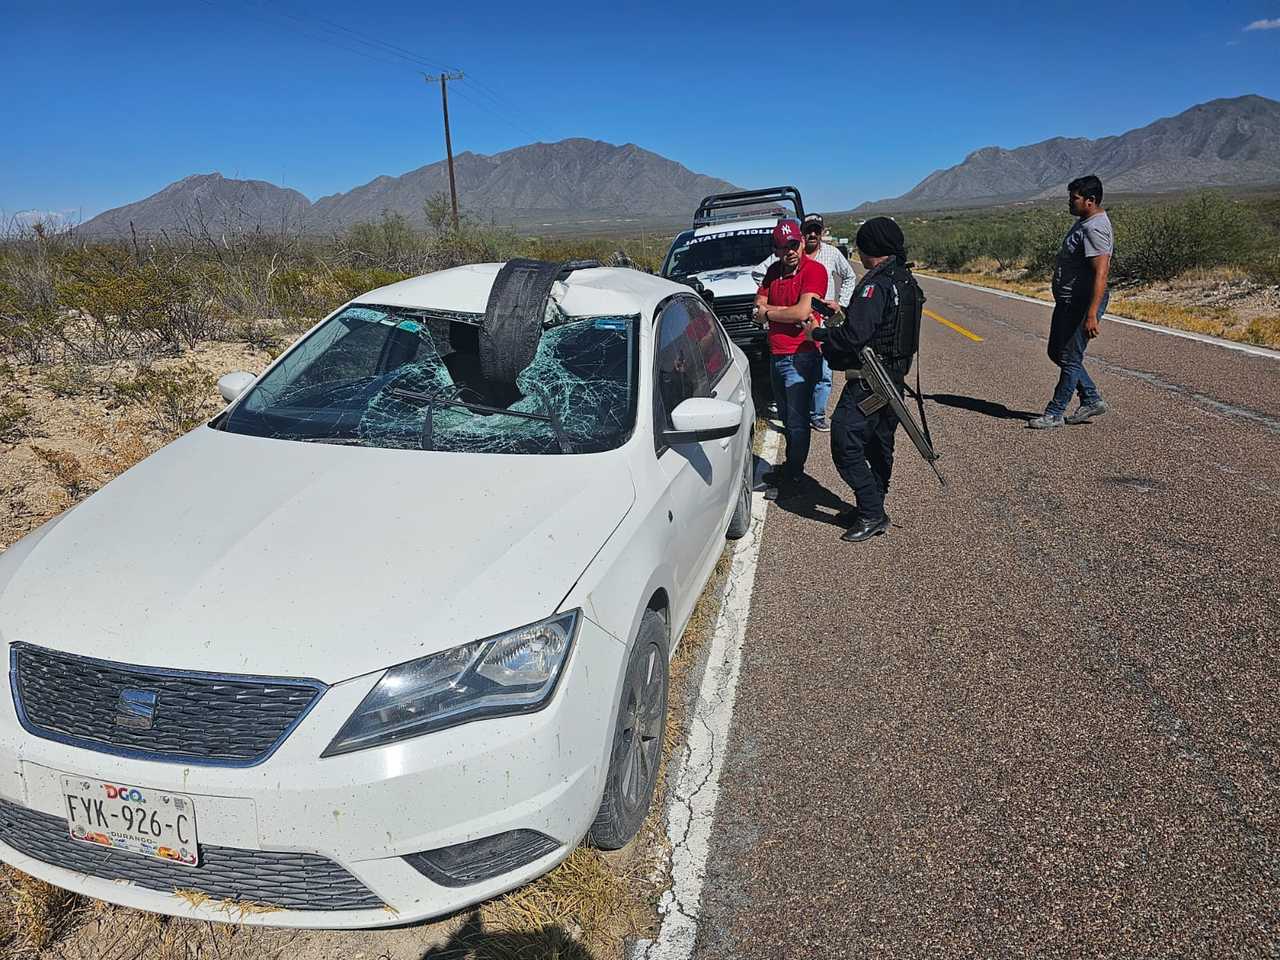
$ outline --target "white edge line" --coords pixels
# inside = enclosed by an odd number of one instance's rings
[[[752,497],[752,522],[747,536],[735,543],[723,601],[716,623],[698,698],[688,724],[687,745],[678,769],[672,772],[672,789],[668,800],[666,833],[670,848],[670,884],[659,902],[660,928],[655,940],[642,940],[633,945],[629,955],[636,960],[689,960],[694,950],[713,821],[720,788],[720,780],[732,718],[742,653],[768,502],[760,491]],[[771,431],[761,451],[762,459],[772,463],[779,445],[779,434]]]
[[[1280,351],[1254,345],[1240,343],[1209,335],[1165,327],[1107,313],[1103,319],[1152,332],[1192,340],[1273,360],[1280,360]],[[922,272],[920,276],[936,281],[955,285],[1005,298],[1018,300],[1052,308],[1052,302],[1012,292],[937,276]]]

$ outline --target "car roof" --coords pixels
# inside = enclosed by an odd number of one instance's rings
[[[570,316],[633,315],[652,316],[659,302],[674,293],[688,292],[688,287],[630,268],[601,268],[575,269],[563,283],[558,283],[555,297],[561,308]],[[357,297],[352,302],[476,314],[485,313],[491,287],[503,263],[485,263],[460,266],[413,278],[375,289]]]
[[[694,230],[694,236],[704,236],[737,231],[747,229],[762,229],[771,230],[782,218],[775,216],[756,217],[739,220],[724,221],[699,227]]]

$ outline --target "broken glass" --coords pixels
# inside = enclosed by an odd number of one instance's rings
[[[480,315],[364,305],[348,308],[302,342],[247,395],[221,424],[222,429],[261,436],[403,449],[479,453],[547,454],[596,452],[618,446],[629,436],[636,414],[636,316],[567,316],[552,299],[543,320],[543,330],[535,356],[515,380],[519,395],[512,403],[497,403],[481,369],[478,342]]]

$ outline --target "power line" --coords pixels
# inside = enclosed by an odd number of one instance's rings
[[[315,14],[308,13],[307,17],[327,26],[331,32],[337,32],[348,35],[358,42],[381,49],[408,62],[444,71],[450,70],[455,68],[428,59],[410,50],[360,32]],[[300,23],[307,24],[307,19],[284,9],[277,9],[278,14]]]
[[[282,8],[240,0],[240,7],[257,19],[272,26],[279,26],[282,18],[291,22],[292,29],[309,39],[326,43],[338,49],[382,64],[421,72],[421,67],[427,67],[445,74],[451,69],[406,48],[360,32],[310,12],[304,17]],[[458,93],[475,106],[502,119],[509,125],[524,132],[533,140],[539,140],[539,135],[520,122],[520,116],[513,104],[492,88],[468,74],[467,80],[475,89],[459,88]],[[211,0],[202,1],[221,12],[226,10],[226,6]]]
[[[348,53],[354,54],[384,64],[404,68],[403,56],[398,60],[388,59],[388,55],[380,55],[376,52],[351,46],[332,36],[317,33],[304,29],[295,28],[299,33],[307,38],[329,44]],[[241,5],[259,21],[278,28],[281,21],[261,14],[259,9],[247,3]],[[226,13],[226,7],[212,0],[202,0],[206,4],[222,13]]]

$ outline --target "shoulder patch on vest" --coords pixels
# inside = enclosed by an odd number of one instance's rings
[[[874,284],[868,284],[864,289],[862,295],[862,299],[870,299],[874,297],[876,288],[875,288]]]

